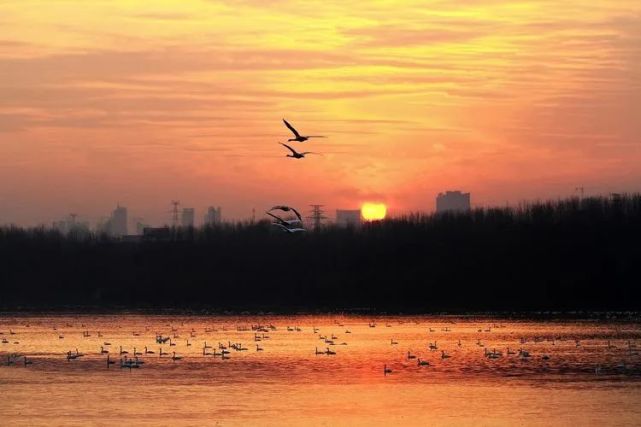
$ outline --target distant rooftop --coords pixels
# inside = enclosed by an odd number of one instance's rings
[[[470,193],[464,193],[457,190],[452,191],[447,191],[444,193],[439,193],[436,199],[436,213],[451,212],[463,212],[471,210]]]

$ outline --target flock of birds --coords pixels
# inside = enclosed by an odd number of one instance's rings
[[[391,374],[399,367],[406,368],[414,364],[420,368],[432,367],[439,361],[443,362],[456,356],[456,350],[465,346],[478,349],[478,355],[488,360],[507,358],[523,361],[537,359],[543,362],[549,362],[553,357],[551,352],[532,353],[532,345],[545,342],[549,351],[560,342],[581,349],[582,340],[551,336],[520,337],[515,347],[506,347],[504,351],[488,344],[491,331],[505,327],[500,324],[494,324],[484,329],[479,327],[478,332],[484,335],[471,344],[469,340],[450,342],[444,347],[436,340],[429,340],[424,346],[429,355],[439,355],[429,360],[409,348],[402,351],[398,350],[402,343],[393,337],[387,339],[387,345],[396,350],[395,358],[383,363],[382,372],[385,377]],[[174,362],[182,361],[184,356],[177,354],[176,348],[180,347],[185,350],[193,346],[199,334],[194,328],[181,331],[190,335],[179,345],[177,340],[182,340],[178,328],[168,324],[172,331],[167,334],[155,333],[154,340],[140,349],[136,347],[126,349],[121,345],[115,346],[99,332],[82,331],[82,338],[98,337],[102,343],[95,352],[83,353],[77,348],[68,351],[62,356],[69,362],[75,361],[87,356],[103,356],[106,368],[117,366],[124,369],[140,369],[145,363],[144,358],[155,357],[168,359]],[[190,358],[196,356],[218,358],[225,360],[231,359],[231,353],[254,352],[262,352],[266,350],[264,343],[272,339],[272,334],[283,331],[289,333],[299,333],[305,330],[299,326],[290,326],[280,329],[271,324],[255,324],[248,326],[235,326],[236,336],[240,333],[247,334],[247,338],[252,340],[253,344],[249,346],[234,340],[218,341],[215,345],[205,340],[202,345],[201,352],[190,351]],[[321,343],[315,346],[313,356],[337,356],[338,352],[335,346],[348,346],[348,342],[342,340],[334,333],[322,333],[319,327],[312,326],[312,332]],[[617,355],[634,356],[638,354],[636,343],[631,339],[609,339],[599,344],[599,348],[609,352],[609,356]],[[603,371],[633,374],[639,373],[637,363],[633,366],[627,366],[625,362],[606,367],[603,363],[597,363],[592,366],[595,374],[600,375]],[[34,364],[34,358],[17,352],[6,353],[6,366],[17,365],[29,366]],[[7,333],[0,331],[2,345],[12,344],[19,345],[16,332],[10,329]],[[429,326],[427,333],[451,333],[451,327],[445,326],[438,330]],[[220,331],[227,333],[230,329],[223,327],[222,330],[206,327],[203,332],[209,336]],[[336,320],[334,328],[344,328],[345,334],[352,336],[352,330]],[[152,337],[148,326],[144,334],[132,332],[133,337]],[[369,322],[367,328],[377,328],[376,322]],[[57,340],[65,340],[64,334],[58,332]],[[393,326],[389,323],[385,323],[386,329]],[[65,327],[73,327],[69,323]],[[594,341],[589,344],[594,347]],[[399,357],[402,361],[399,366]],[[530,349],[525,348],[526,343]]]
[[[302,136],[287,120],[283,119],[285,126],[293,133],[294,137],[289,139],[288,138],[288,142],[298,142],[302,143],[312,138],[325,138],[325,136],[315,135]],[[300,159],[304,158],[307,154],[319,154],[321,153],[309,152],[310,151],[302,152],[298,152],[288,144],[279,143],[288,149],[292,153],[285,156],[291,158]]]
[[[284,232],[292,234],[304,232],[306,231],[303,225],[302,218],[299,212],[293,208],[288,206],[278,205],[265,212],[274,219],[273,225]],[[284,118],[283,122],[288,129],[293,133],[294,137],[287,140],[290,142],[297,142],[302,143],[307,141],[312,138],[324,138],[327,136],[315,135],[302,135]],[[287,144],[278,142],[291,152],[285,156],[296,159],[301,159],[310,154],[321,154],[319,153],[307,151],[303,152],[299,152]],[[293,212],[296,216],[296,218],[285,219],[281,215],[274,213],[274,211]]]

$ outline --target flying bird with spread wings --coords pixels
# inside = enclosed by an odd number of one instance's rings
[[[311,138],[325,138],[326,136],[311,135],[305,136],[299,134],[299,133],[287,120],[283,119],[283,121],[287,128],[294,134],[295,138],[288,139],[288,141],[291,141],[304,142]]]
[[[319,154],[321,153],[309,152],[298,152],[288,145],[283,143],[279,143],[284,146],[290,150],[292,154],[287,154],[286,157],[292,157],[290,158],[300,159],[305,157],[305,155],[310,154]]]
[[[297,217],[299,221],[302,221],[302,217],[298,211],[295,208],[283,205],[276,205],[269,210],[270,212],[276,210],[281,210],[285,212],[287,212],[292,211]]]
[[[275,221],[272,225],[279,228],[283,231],[289,233],[297,233],[306,231],[303,226],[302,222],[302,218],[299,212],[295,208],[283,205],[276,205],[266,212],[266,214],[272,217]],[[279,210],[285,212],[292,212],[296,215],[296,219],[285,219],[271,213],[276,210]]]
[[[291,227],[295,225],[300,225],[302,224],[301,220],[297,219],[293,219],[287,220],[281,218],[276,215],[272,214],[271,212],[267,211],[266,214],[272,217],[276,222],[272,225],[278,225],[287,227]]]

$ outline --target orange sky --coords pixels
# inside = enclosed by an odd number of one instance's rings
[[[474,205],[483,205],[571,195],[580,184],[590,193],[641,190],[641,4],[638,0],[578,1],[441,0],[437,1],[345,0],[158,0],[151,2],[127,0],[24,0],[0,2],[0,223],[48,223],[73,211],[93,223],[120,202],[134,215],[156,224],[167,221],[171,198],[196,208],[199,221],[207,205],[222,205],[224,217],[243,218],[279,202],[304,208],[310,203],[324,203],[329,210],[358,207],[364,201],[386,202],[392,215],[409,210],[433,210],[435,193],[448,189],[471,191]],[[305,133],[330,136],[296,146],[302,150],[325,153],[301,160],[285,159],[286,150],[276,143],[290,137],[280,120],[284,116]]]

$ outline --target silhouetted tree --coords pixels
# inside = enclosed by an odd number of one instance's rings
[[[639,270],[641,263],[641,195],[626,195],[615,198],[602,197],[534,203],[512,208],[477,209],[466,213],[431,215],[414,213],[401,218],[364,224],[361,228],[328,227],[318,232],[295,235],[285,234],[271,227],[269,222],[224,224],[197,229],[175,229],[167,241],[126,242],[92,234],[64,235],[44,228],[23,229],[15,227],[0,228],[0,307],[60,308],[65,306],[155,308],[267,309],[281,311],[368,308],[384,311],[553,310],[641,309]]]

